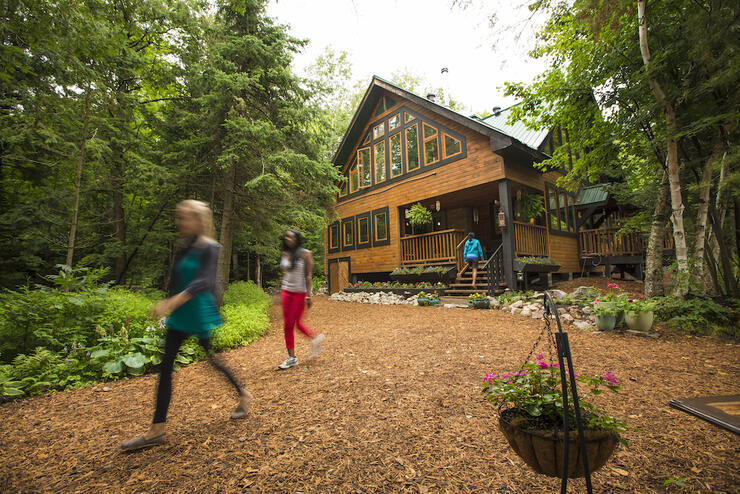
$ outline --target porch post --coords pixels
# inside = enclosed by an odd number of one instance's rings
[[[500,206],[504,212],[507,226],[502,229],[502,238],[504,266],[505,277],[508,288],[512,290],[517,290],[516,277],[513,266],[514,254],[514,227],[513,222],[514,218],[513,213],[512,199],[510,181],[506,179],[498,181]]]

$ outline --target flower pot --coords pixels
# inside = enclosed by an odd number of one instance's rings
[[[469,308],[478,309],[489,309],[490,307],[490,300],[487,298],[483,299],[468,302],[468,306]]]
[[[647,332],[651,329],[654,317],[653,311],[647,311],[635,312],[629,311],[625,313],[625,320],[627,325],[630,329],[643,332]]]
[[[424,298],[418,298],[416,303],[420,306],[433,306],[438,304],[439,303],[439,299]]]
[[[603,316],[595,315],[595,322],[597,326],[600,331],[610,331],[614,329],[616,322],[616,316],[612,315],[613,316]]]
[[[504,435],[512,448],[535,472],[553,477],[561,477],[563,463],[563,432],[559,430],[528,430],[526,426],[529,420],[525,412],[515,409],[503,410],[499,418],[499,426]],[[593,472],[601,468],[612,455],[618,443],[618,436],[614,431],[596,430],[585,429],[584,434],[589,467],[589,471]],[[581,453],[578,432],[574,430],[569,432],[569,459],[567,473],[568,478],[576,478],[585,476]]]
[[[618,310],[615,317],[615,323],[613,327],[617,327],[621,326],[624,322],[624,311]],[[595,304],[595,306],[599,306],[603,307],[616,309],[616,302],[610,302],[600,301]]]

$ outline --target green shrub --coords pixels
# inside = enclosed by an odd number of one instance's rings
[[[225,320],[224,325],[214,331],[213,340],[214,347],[219,349],[236,347],[247,344],[259,337],[267,328],[269,324],[268,311],[270,300],[269,296],[252,282],[239,282],[231,284],[224,295],[225,304],[222,311]]]
[[[737,329],[740,322],[740,314],[736,301],[733,307],[729,307],[718,304],[709,298],[697,297],[684,300],[672,297],[655,298],[657,305],[655,313],[658,320],[666,321],[668,325],[683,332],[700,335],[712,334],[716,333],[737,338],[740,334]]]

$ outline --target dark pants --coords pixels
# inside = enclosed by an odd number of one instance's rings
[[[171,399],[172,385],[172,373],[175,359],[182,344],[190,335],[180,331],[168,328],[165,338],[164,354],[160,367],[160,373],[157,394],[156,406],[153,423],[160,423],[165,422],[169,405]],[[210,339],[199,339],[198,343],[205,349],[209,362],[229,380],[239,394],[241,394],[241,389],[232,373],[228,368],[217,362],[209,352],[211,345]]]

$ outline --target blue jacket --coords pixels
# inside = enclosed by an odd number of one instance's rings
[[[464,258],[466,259],[476,257],[479,261],[484,257],[480,242],[477,239],[474,238],[467,240],[464,246]]]

